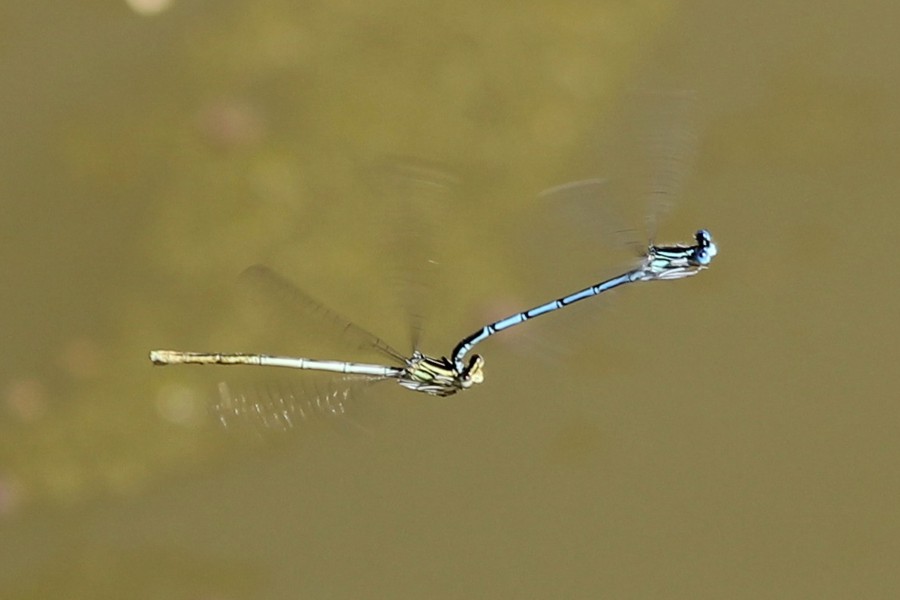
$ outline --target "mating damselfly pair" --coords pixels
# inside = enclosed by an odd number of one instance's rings
[[[448,356],[433,357],[415,349],[409,357],[393,349],[379,338],[352,324],[347,323],[370,346],[390,357],[396,364],[392,365],[370,364],[296,357],[259,354],[186,352],[170,350],[155,350],[150,352],[150,359],[155,365],[189,364],[245,365],[268,366],[330,372],[346,375],[360,376],[374,380],[387,379],[395,380],[404,388],[436,396],[448,396],[482,382],[484,378],[484,360],[478,353],[466,358],[476,345],[490,337],[533,318],[553,312],[585,299],[591,298],[625,284],[646,281],[679,279],[694,275],[709,266],[718,250],[708,230],[698,230],[693,244],[659,245],[649,244],[639,263],[633,268],[617,276],[486,325],[460,340]],[[248,270],[256,276],[278,278],[265,267],[257,266]]]
[[[639,260],[619,275],[483,326],[460,340],[448,355],[434,356],[421,353],[416,342],[410,356],[396,351],[376,336],[340,318],[344,329],[354,331],[357,341],[380,352],[392,364],[375,364],[258,354],[205,353],[156,350],[149,353],[153,364],[211,364],[272,366],[328,372],[374,380],[394,380],[404,388],[436,396],[449,396],[483,381],[485,363],[480,355],[471,353],[475,346],[502,331],[629,283],[679,279],[694,275],[709,266],[718,249],[706,229],[697,230],[692,244],[656,245],[652,236],[656,228],[652,222],[650,242],[643,242]],[[613,173],[622,172],[616,180],[596,179],[577,181],[554,188],[542,194],[573,193],[595,206],[599,195],[610,194],[630,203],[641,200],[655,204],[675,198],[695,140],[692,127],[685,127],[685,118],[693,102],[691,93],[662,93],[629,95],[625,113],[635,113],[636,118],[609,119],[613,129],[624,128],[607,139],[611,144],[602,163]],[[254,277],[281,281],[283,287],[291,285],[264,267],[249,268],[248,274]],[[294,293],[308,306],[314,301],[294,288]],[[425,235],[430,228],[409,226],[408,231]],[[317,304],[316,313],[335,315]]]

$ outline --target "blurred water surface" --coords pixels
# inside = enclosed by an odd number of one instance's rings
[[[0,181],[4,343],[0,350],[0,589],[4,598],[589,597],[893,597],[898,589],[898,439],[893,363],[898,285],[889,261],[896,220],[899,76],[893,28],[899,10],[884,4],[607,2],[501,3],[203,2],[7,3],[0,10]],[[292,316],[245,304],[233,283],[244,267],[262,262],[407,353],[410,313],[424,312],[423,350],[440,355],[481,324],[616,273],[630,258],[542,206],[537,192],[571,178],[611,175],[596,151],[615,111],[633,89],[694,90],[696,151],[677,206],[657,230],[658,241],[687,241],[695,228],[710,228],[723,250],[709,271],[686,281],[633,286],[485,342],[486,383],[450,399],[426,398],[381,383],[313,415],[296,431],[221,427],[210,410],[219,380],[245,377],[205,368],[152,368],[145,355],[152,348],[285,352],[316,357],[361,359]],[[449,174],[447,191],[416,216],[371,176],[384,166],[407,161]],[[320,397],[329,384],[305,373],[247,377],[276,396]]]

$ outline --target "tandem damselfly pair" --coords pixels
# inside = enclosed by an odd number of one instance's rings
[[[248,365],[279,367],[329,372],[378,380],[391,379],[408,389],[436,396],[449,396],[483,381],[485,360],[478,354],[468,355],[479,343],[505,330],[542,315],[548,314],[626,284],[647,281],[679,279],[695,275],[709,266],[718,250],[708,230],[698,230],[693,244],[659,245],[649,244],[645,253],[635,267],[617,276],[486,325],[460,340],[449,355],[437,357],[424,354],[417,349],[409,357],[397,351],[380,338],[345,320],[345,328],[352,328],[357,337],[392,360],[394,365],[373,364],[262,354],[186,352],[170,350],[155,350],[150,352],[150,360],[157,365],[187,364]],[[256,266],[248,269],[249,276],[281,279],[266,267]]]

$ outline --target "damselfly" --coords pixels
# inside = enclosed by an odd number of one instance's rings
[[[695,245],[650,246],[636,267],[618,276],[487,325],[461,340],[455,347],[450,356],[433,357],[416,350],[407,357],[395,350],[378,337],[357,326],[345,321],[345,329],[350,329],[360,340],[391,358],[396,365],[372,364],[261,354],[183,352],[170,350],[155,350],[150,352],[150,359],[155,365],[188,364],[249,365],[281,367],[329,372],[346,375],[359,376],[373,380],[392,379],[405,388],[436,396],[449,396],[483,381],[484,359],[476,353],[466,362],[466,355],[479,343],[495,334],[533,318],[546,314],[628,283],[643,281],[678,279],[693,275],[708,267],[717,252],[717,248],[708,230],[699,230],[695,235]],[[250,269],[268,277],[278,277],[266,268],[258,266]]]
[[[460,341],[453,350],[451,357],[454,365],[461,365],[465,356],[474,346],[495,334],[533,318],[555,311],[585,299],[593,297],[624,284],[645,281],[679,279],[693,275],[708,267],[717,252],[717,247],[707,229],[695,232],[695,245],[684,245],[658,246],[650,244],[645,255],[637,267],[620,275],[578,291],[496,321],[483,327]]]
[[[319,321],[330,323],[330,328],[342,337],[351,339],[359,349],[372,349],[392,364],[375,364],[281,356],[239,353],[234,354],[187,352],[168,350],[155,350],[150,353],[150,360],[156,365],[183,364],[207,364],[273,366],[329,372],[344,376],[373,380],[393,379],[405,388],[440,396],[448,396],[483,380],[483,359],[473,356],[468,365],[459,369],[447,359],[428,356],[416,349],[407,357],[379,337],[329,309],[265,266],[257,265],[247,269],[241,276],[241,280],[269,296],[277,295],[302,310]]]

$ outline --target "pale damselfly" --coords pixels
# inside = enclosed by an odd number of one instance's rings
[[[708,267],[718,250],[708,230],[699,230],[695,235],[695,245],[649,245],[638,266],[618,276],[487,325],[461,340],[454,348],[449,358],[444,356],[438,358],[424,354],[417,349],[407,358],[378,337],[345,320],[344,330],[350,330],[367,345],[392,358],[396,362],[395,366],[259,354],[182,352],[170,350],[155,350],[150,352],[150,359],[155,365],[189,364],[249,365],[281,367],[329,372],[374,380],[393,379],[404,388],[436,396],[449,396],[483,381],[484,359],[476,353],[465,363],[465,356],[479,343],[495,334],[533,318],[546,314],[628,283],[645,281],[679,279],[693,275]],[[270,277],[278,277],[265,267],[257,266],[250,269]],[[322,309],[333,318],[340,318],[329,311]]]
[[[471,358],[468,365],[458,368],[446,358],[434,358],[415,349],[408,358],[379,337],[327,308],[267,267],[257,265],[247,268],[240,278],[267,289],[267,294],[289,295],[290,303],[298,306],[318,320],[330,322],[334,330],[353,339],[358,347],[372,349],[388,359],[394,365],[360,363],[262,354],[185,352],[170,350],[155,350],[150,352],[150,360],[157,365],[184,364],[205,364],[271,366],[328,372],[350,377],[374,380],[395,379],[402,387],[438,396],[448,396],[483,380],[483,360],[476,355]]]

